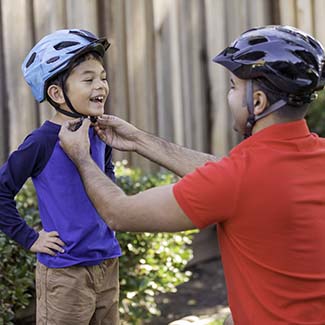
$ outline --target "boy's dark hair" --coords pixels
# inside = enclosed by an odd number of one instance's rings
[[[56,105],[47,93],[47,89],[52,85],[57,85],[61,87],[65,85],[66,81],[70,74],[73,69],[81,63],[91,59],[94,59],[104,65],[104,61],[102,57],[97,52],[91,51],[79,56],[72,61],[67,69],[61,72],[49,80],[46,85],[46,98],[49,103],[53,106]]]

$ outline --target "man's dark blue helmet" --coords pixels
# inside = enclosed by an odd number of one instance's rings
[[[298,106],[312,101],[314,97],[314,92],[323,88],[325,84],[324,53],[324,49],[320,42],[311,36],[293,27],[287,26],[274,25],[250,29],[239,36],[233,43],[214,58],[213,61],[222,65],[240,79],[257,79],[266,80],[270,89],[279,93],[282,101],[275,106],[267,108],[268,114],[288,104],[292,104]],[[255,122],[260,117],[255,117]]]
[[[267,26],[251,29],[245,32],[228,47],[212,60],[224,66],[239,78],[244,79],[253,79],[262,77],[266,79],[276,88],[280,91],[295,95],[311,93],[316,90],[324,87],[325,83],[324,58],[324,50],[321,44],[313,37],[295,28],[287,26]]]

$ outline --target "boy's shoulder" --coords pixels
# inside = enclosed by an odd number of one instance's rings
[[[47,154],[52,152],[58,140],[58,134],[60,130],[60,126],[52,123],[46,120],[39,128],[34,129],[31,133],[26,136],[24,140],[18,148],[18,151],[23,152],[29,153],[29,155],[34,155],[38,157],[45,157],[49,155]]]
[[[25,142],[44,144],[48,144],[53,142],[55,143],[58,139],[58,135],[60,130],[60,126],[55,124],[48,121],[46,121],[38,128],[34,129],[31,133],[27,135],[24,141]]]

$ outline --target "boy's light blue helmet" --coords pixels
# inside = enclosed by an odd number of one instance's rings
[[[106,39],[107,38],[99,38],[87,31],[78,29],[65,29],[63,30],[59,30],[42,38],[31,50],[23,62],[22,67],[23,76],[30,87],[35,98],[39,102],[45,101],[46,97],[47,84],[49,80],[65,70],[67,70],[76,58],[83,54],[92,51],[96,51],[102,58],[110,45]]]

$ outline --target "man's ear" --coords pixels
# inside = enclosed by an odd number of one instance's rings
[[[53,84],[48,87],[47,92],[48,96],[55,102],[60,105],[64,104],[65,102],[65,101],[62,89],[60,86]]]
[[[268,104],[268,100],[266,95],[263,91],[259,90],[258,90],[253,93],[254,108],[254,114],[257,115],[261,114],[267,108]]]

